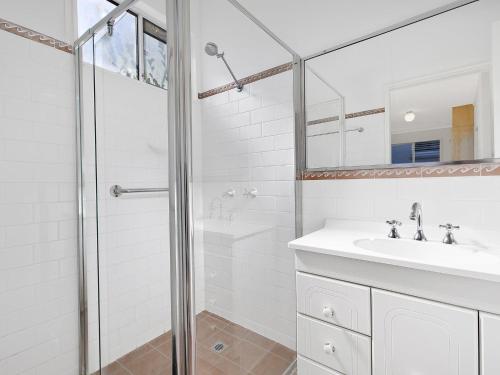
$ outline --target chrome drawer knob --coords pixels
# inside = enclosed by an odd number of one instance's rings
[[[327,318],[332,318],[334,315],[334,311],[331,307],[325,306],[323,310],[323,315]]]
[[[325,353],[327,354],[331,354],[335,352],[335,347],[330,343],[325,343],[323,348]]]

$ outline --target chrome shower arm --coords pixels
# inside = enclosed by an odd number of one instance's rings
[[[244,86],[240,82],[236,77],[229,65],[227,61],[224,56],[224,53],[220,53],[216,56],[221,59],[223,59],[222,60],[230,73],[232,77],[235,82],[238,92],[240,92],[242,91]]]

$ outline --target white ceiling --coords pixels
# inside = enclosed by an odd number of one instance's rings
[[[308,55],[367,34],[436,8],[454,2],[449,0],[331,0],[239,0],[241,4],[302,56]]]
[[[391,92],[391,128],[393,133],[403,133],[451,127],[452,123],[452,108],[458,106],[469,104],[475,104],[478,91],[479,75],[476,73],[435,81],[428,83],[395,90]],[[413,111],[416,115],[415,120],[410,123],[404,122],[404,114],[409,111]]]

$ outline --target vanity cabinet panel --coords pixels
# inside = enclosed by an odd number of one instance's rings
[[[437,375],[478,375],[478,313],[475,311],[389,292],[372,289],[373,325],[373,375],[409,375],[414,374]]]
[[[346,375],[371,375],[371,340],[369,337],[298,314],[297,324],[297,328],[298,341],[297,345],[299,354],[334,370]]]
[[[327,368],[303,357],[299,356],[297,359],[297,375],[344,375],[338,372]]]
[[[499,351],[500,345],[500,316],[480,312],[480,333],[481,341],[480,345],[481,351],[481,375],[496,375],[500,374],[500,355]]]
[[[297,310],[301,313],[324,321],[333,324],[359,332],[371,336],[370,288],[317,276],[301,273],[297,273]]]

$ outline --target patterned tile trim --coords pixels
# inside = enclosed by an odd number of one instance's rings
[[[374,109],[358,112],[348,114],[347,113],[345,118],[348,119],[372,115],[383,113],[385,113],[385,108],[377,108],[375,109]],[[307,122],[307,126],[314,125],[315,125],[328,122],[338,121],[339,120],[339,116],[330,116],[332,117],[328,117]]]
[[[68,43],[64,42],[43,34],[32,30],[9,21],[0,18],[0,29],[25,38],[68,53],[72,53],[72,46]]]
[[[418,178],[441,177],[490,176],[500,176],[500,161],[499,163],[473,164],[448,165],[428,167],[373,169],[343,170],[323,171],[304,171],[297,179],[306,180],[329,180],[352,179],[377,179],[400,178]]]
[[[422,177],[443,177],[466,176],[481,176],[481,167],[480,163],[475,165],[462,165],[452,166],[426,167],[422,168]]]
[[[280,65],[241,79],[239,82],[245,85],[267,78],[290,70],[294,67],[292,62]],[[204,99],[214,95],[216,95],[236,88],[236,84],[233,82],[204,92],[198,94],[198,99]]]

